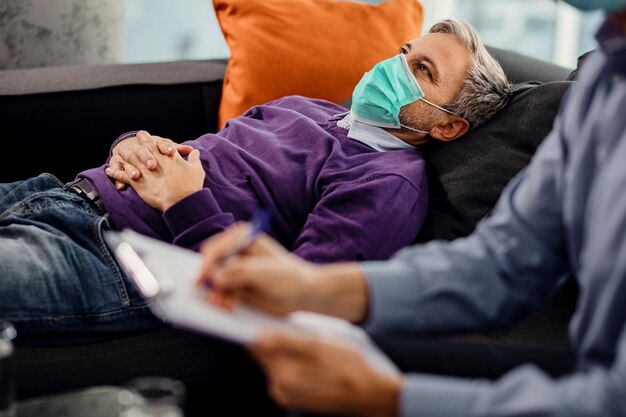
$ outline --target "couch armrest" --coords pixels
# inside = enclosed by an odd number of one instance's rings
[[[45,171],[55,174],[63,181],[70,180],[81,170],[103,164],[107,158],[110,145],[118,135],[130,130],[144,129],[177,141],[187,140],[217,129],[217,117],[226,62],[222,60],[188,61],[163,63],[52,67],[0,71],[0,113],[4,122],[0,125],[0,136],[3,140],[5,158],[11,158],[18,168],[10,170],[5,165],[0,174],[0,182],[6,182],[33,176]]]

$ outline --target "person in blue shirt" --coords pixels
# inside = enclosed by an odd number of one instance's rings
[[[436,241],[403,249],[387,261],[313,265],[290,255],[268,237],[261,235],[247,251],[225,263],[219,261],[250,227],[243,222],[208,240],[203,247],[204,263],[199,280],[211,282],[213,289],[207,295],[209,301],[228,308],[241,301],[277,314],[306,310],[342,317],[360,325],[372,333],[408,333],[421,335],[469,331],[510,326],[541,305],[565,279],[576,280],[581,291],[569,329],[569,341],[575,357],[573,370],[557,378],[533,365],[525,364],[494,380],[413,373],[385,374],[368,364],[358,351],[336,340],[267,330],[249,350],[267,373],[269,393],[282,406],[301,410],[368,416],[626,416],[626,116],[626,1],[567,1],[582,9],[604,9],[608,15],[597,33],[599,48],[586,59],[575,84],[568,92],[551,131],[528,166],[508,184],[491,216],[481,222],[470,236],[449,242]]]

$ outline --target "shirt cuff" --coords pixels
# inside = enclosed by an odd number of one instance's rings
[[[489,390],[489,383],[481,380],[471,380],[452,377],[418,374],[409,374],[405,376],[400,396],[400,417],[428,416],[449,417],[458,417],[475,415],[472,411],[477,400],[483,393]]]
[[[413,278],[415,271],[399,262],[394,262],[393,266],[390,261],[381,262],[363,262],[359,265],[364,271],[368,289],[368,296],[369,302],[367,319],[361,324],[364,329],[372,333],[387,333],[397,331],[413,331],[413,326],[415,302],[415,283]],[[398,292],[398,288],[405,289]]]

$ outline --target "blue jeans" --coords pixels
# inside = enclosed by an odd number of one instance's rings
[[[88,202],[78,195],[63,188],[64,184],[50,174],[44,174],[27,180],[0,185],[0,318],[12,321],[19,335],[16,341],[33,339],[52,343],[83,342],[122,332],[142,331],[162,325],[152,314],[130,280],[120,269],[103,241],[102,232],[111,228],[107,216],[99,214]]]

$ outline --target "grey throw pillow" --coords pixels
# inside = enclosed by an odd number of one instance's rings
[[[573,81],[555,81],[546,83],[533,82],[515,85],[514,95],[505,108],[486,124],[470,132],[463,137],[446,144],[438,144],[424,152],[429,186],[429,209],[424,223],[417,237],[416,243],[437,239],[450,240],[470,234],[478,222],[490,212],[505,186],[514,175],[529,163],[537,147],[550,132],[562,98]]]

